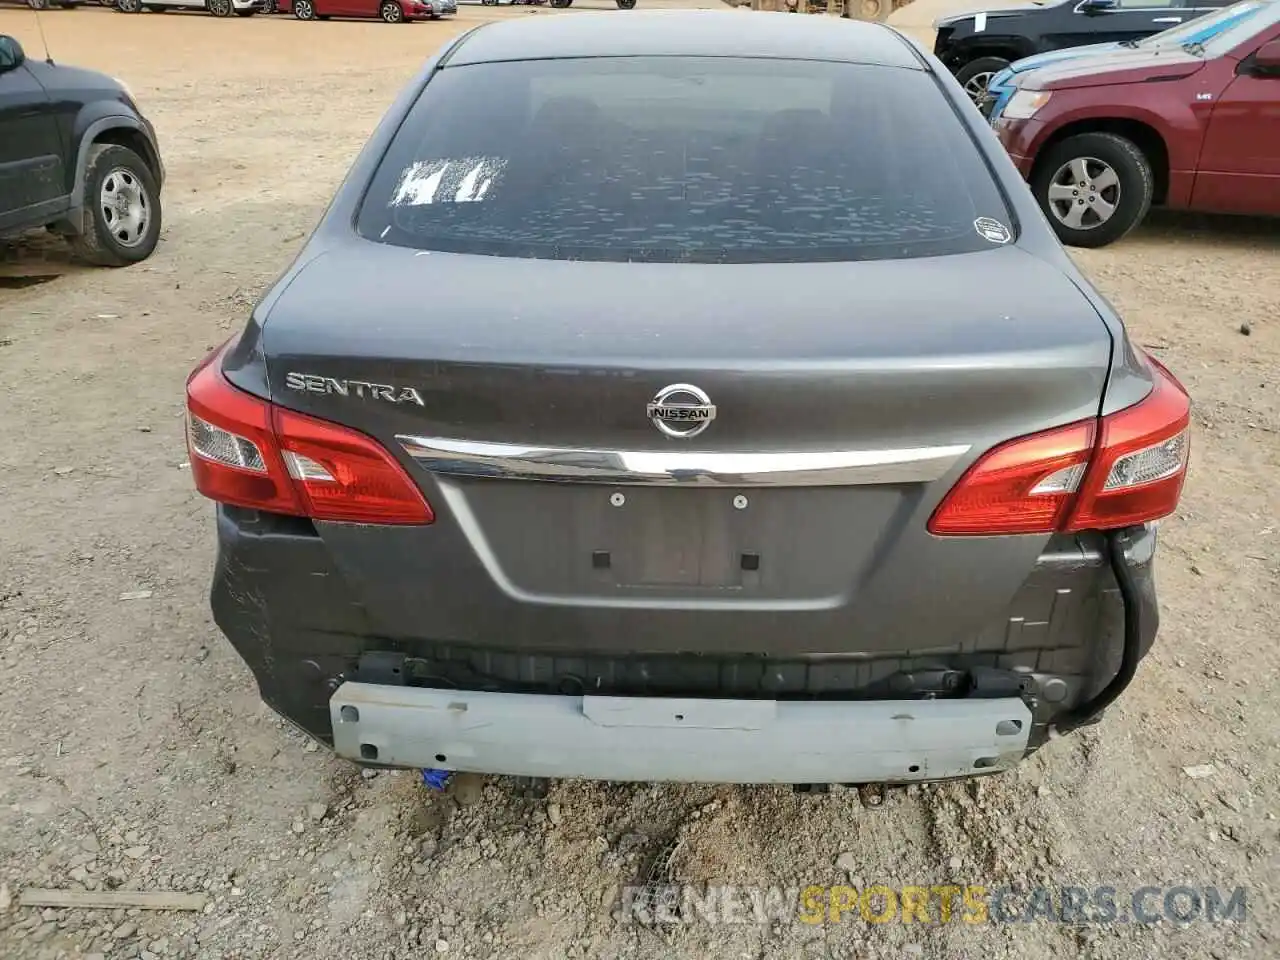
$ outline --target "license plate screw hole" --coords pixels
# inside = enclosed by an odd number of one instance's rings
[[[615,507],[621,507],[626,503],[626,498],[624,494],[620,492],[615,492],[610,495],[610,504]]]
[[[442,763],[447,762],[447,756],[439,753],[435,755],[435,761]]]
[[[742,510],[747,508],[748,504],[748,498],[743,495],[736,495],[733,499],[733,505],[735,509]]]
[[[679,722],[684,720],[684,715],[682,714],[676,714],[675,716],[675,720]]]

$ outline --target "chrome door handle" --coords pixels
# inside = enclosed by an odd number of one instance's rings
[[[1153,18],[1153,23],[1181,23],[1184,19],[1181,17],[1163,17],[1159,18]]]

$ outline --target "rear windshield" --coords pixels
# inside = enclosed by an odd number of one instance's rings
[[[779,262],[902,258],[974,251],[1011,239],[1012,220],[982,155],[932,78],[924,71],[825,62],[718,58],[642,57],[507,62],[447,67],[429,82],[379,165],[358,217],[358,230],[367,238],[419,249],[513,257],[658,262]]]

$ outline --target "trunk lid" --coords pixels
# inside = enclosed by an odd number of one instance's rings
[[[462,256],[363,243],[306,266],[273,308],[262,333],[273,402],[360,429],[378,438],[403,461],[438,514],[434,526],[396,529],[320,523],[320,533],[382,630],[392,635],[546,650],[859,655],[949,649],[999,614],[1035,567],[1046,537],[937,539],[924,530],[929,513],[967,466],[989,447],[1008,438],[1097,414],[1113,347],[1108,330],[1067,275],[1012,245],[932,260],[746,266],[583,263]],[[402,437],[482,444],[508,460],[521,447],[555,450],[562,483],[506,478],[503,467],[408,456]],[[716,407],[716,418],[696,437],[673,440],[650,423],[646,406],[661,387],[696,384]],[[754,472],[762,456],[798,470],[832,452],[863,454],[849,481],[798,487]],[[614,467],[683,464],[654,484],[572,473],[605,453]],[[719,464],[717,478],[698,472],[699,462]]]
[[[947,258],[856,263],[704,266],[561,262],[429,253],[363,243],[360,256],[321,257],[292,282],[265,324],[264,345],[273,401],[390,439],[395,433],[556,446],[660,450],[673,445],[646,417],[646,405],[659,388],[683,381],[703,388],[719,408],[714,425],[680,449],[784,451],[969,443],[1092,414],[1098,405],[1111,348],[1108,330],[1062,271],[1011,246]],[[340,392],[290,389],[289,372],[414,389],[424,402],[388,402]]]

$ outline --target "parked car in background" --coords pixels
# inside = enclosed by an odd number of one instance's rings
[[[34,10],[47,10],[55,7],[63,9],[71,9],[83,3],[87,0],[0,0],[0,8],[9,4],[26,6]]]
[[[1204,42],[1229,27],[1280,0],[1241,0],[1230,6],[1204,14],[1186,23],[1139,40],[1126,40],[1065,49],[1036,55],[1016,61],[993,77],[979,103],[980,110],[988,118],[1008,100],[1015,90],[1014,77],[1029,70],[1082,57],[1127,50],[1150,50],[1160,47],[1176,47],[1186,43]]]
[[[81,258],[98,265],[121,266],[146,259],[155,249],[161,229],[161,190],[165,174],[154,130],[123,83],[98,72],[27,58],[17,39],[0,35],[0,236],[12,236],[43,226],[66,237]]]
[[[298,20],[327,20],[331,18],[380,19],[389,23],[397,23],[437,19],[457,14],[457,0],[277,0],[277,10],[282,13],[292,13]]]
[[[1170,373],[1144,353],[1059,243],[984,121],[929,51],[883,23],[683,10],[604,17],[518,17],[468,30],[429,59],[385,114],[303,248],[232,339],[198,365],[186,384],[191,472],[218,533],[212,614],[274,709],[341,756],[366,765],[608,780],[882,784],[976,776],[1010,768],[1051,736],[1094,722],[1125,688],[1157,635],[1154,522],[1176,509],[1188,461],[1189,398]]]
[[[992,77],[1014,61],[1048,51],[1099,43],[1141,39],[1226,5],[1231,0],[1062,0],[1058,2],[997,9],[942,18],[934,22],[936,33],[934,53],[952,71],[973,100],[979,103]]]
[[[1017,75],[1015,92],[992,114],[991,123],[1063,242],[1095,248],[1116,241],[1143,220],[1151,204],[1204,212],[1280,215],[1280,3],[1270,3],[1208,39],[1115,52],[1048,65]]]
[[[264,10],[266,0],[116,0],[116,8],[122,13],[137,13],[144,10],[152,12],[164,12],[172,10],[190,10],[205,11],[216,17],[224,18],[233,15],[248,17]]]

